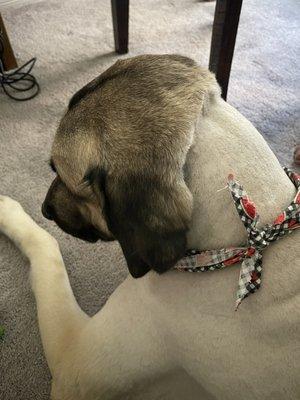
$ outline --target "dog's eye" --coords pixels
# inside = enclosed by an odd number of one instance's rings
[[[54,173],[57,173],[57,171],[54,164],[53,160],[51,159],[49,162],[49,164],[51,168]]]

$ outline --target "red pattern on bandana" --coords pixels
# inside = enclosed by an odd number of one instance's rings
[[[224,261],[224,265],[228,266],[239,262],[241,259],[241,255],[237,255],[237,256],[231,258]]]
[[[254,255],[255,251],[255,248],[251,247],[250,246],[247,250],[246,256],[248,257],[252,257],[250,256]]]
[[[257,275],[256,271],[253,271],[251,275],[251,282],[256,282],[259,278],[258,273]]]
[[[256,215],[256,208],[254,204],[248,197],[244,196],[241,200],[241,203],[246,214],[246,215],[252,219],[254,219]]]
[[[283,223],[286,217],[285,216],[285,212],[284,212],[278,216],[274,222],[274,225],[278,225]]]

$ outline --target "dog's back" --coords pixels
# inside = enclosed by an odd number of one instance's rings
[[[300,232],[296,231],[268,247],[263,254],[263,277],[261,289],[244,301],[236,313],[234,307],[240,264],[218,271],[196,274],[180,273],[175,271],[159,277],[153,274],[145,279],[145,286],[153,302],[149,308],[158,315],[157,324],[166,328],[164,332],[170,339],[170,350],[175,347],[178,360],[185,370],[199,382],[205,383],[205,388],[218,399],[296,399],[300,389],[297,377],[299,369],[299,351],[297,352],[300,319],[299,300]],[[246,231],[237,213],[228,189],[220,190],[226,186],[228,174],[233,173],[235,177],[244,187],[257,206],[260,217],[260,225],[271,223],[290,203],[295,195],[295,188],[283,170],[278,161],[262,137],[250,123],[233,108],[219,98],[211,97],[205,113],[199,118],[194,145],[190,150],[187,162],[187,181],[194,198],[193,218],[188,240],[189,247],[203,250],[246,245]],[[155,304],[160,308],[158,313]]]

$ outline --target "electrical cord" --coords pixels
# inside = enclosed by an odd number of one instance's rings
[[[3,63],[4,45],[4,41],[2,33],[0,29],[0,84],[5,94],[12,99],[18,101],[24,101],[29,100],[35,97],[40,91],[40,87],[35,77],[31,73],[36,61],[36,58],[33,58],[24,64],[20,67],[10,72],[5,72]]]

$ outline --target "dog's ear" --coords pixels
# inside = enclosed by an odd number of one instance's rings
[[[130,273],[135,277],[142,276],[151,269],[161,273],[172,267],[186,252],[186,234],[191,217],[192,205],[192,197],[184,181],[182,176],[170,178],[166,173],[156,177],[142,173],[115,177],[111,175],[106,178],[105,186],[106,212],[110,229],[119,241],[126,259]]]

